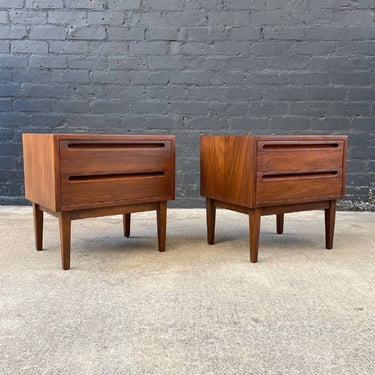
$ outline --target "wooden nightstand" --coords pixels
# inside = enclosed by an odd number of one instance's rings
[[[333,244],[336,204],[336,199],[344,197],[346,164],[347,136],[202,136],[200,142],[201,172],[201,195],[206,196],[207,226],[208,244],[214,244],[216,206],[241,212],[249,215],[250,237],[250,260],[257,263],[261,215],[277,214],[277,233],[283,233],[284,213],[308,210],[325,209],[326,248],[331,249]]]
[[[36,249],[43,250],[43,211],[59,217],[62,265],[63,269],[70,269],[71,220],[92,217],[119,214],[123,214],[124,236],[130,236],[130,221],[131,213],[142,211],[157,210],[158,245],[159,251],[165,251],[166,233],[166,219],[167,201],[175,198],[175,137],[171,136],[52,134],[23,134],[24,175],[25,179],[25,197],[33,203]]]

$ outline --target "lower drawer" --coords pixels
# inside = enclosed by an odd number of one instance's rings
[[[152,201],[172,199],[171,177],[161,172],[159,174],[155,173],[148,176],[126,175],[118,176],[114,175],[102,176],[97,176],[90,178],[67,181],[61,185],[61,206],[65,207],[74,206],[84,206],[111,203],[119,203],[123,202],[125,204],[129,201]]]
[[[300,173],[290,173],[286,172],[280,173],[257,173],[256,192],[256,204],[277,204],[306,201],[312,201],[316,199],[335,199],[341,197],[343,193],[342,169],[329,171],[311,171]]]

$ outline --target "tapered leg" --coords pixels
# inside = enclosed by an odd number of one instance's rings
[[[123,214],[123,225],[124,235],[125,237],[129,237],[130,235],[130,231],[131,215],[130,213],[127,213]]]
[[[35,242],[35,246],[38,251],[43,250],[43,216],[44,214],[37,204],[33,203],[33,212],[34,224]]]
[[[62,268],[66,270],[70,269],[70,255],[71,233],[71,212],[61,212],[59,217],[60,237],[61,254]]]
[[[159,203],[159,207],[157,210],[157,221],[158,243],[158,248],[160,252],[161,252],[165,251],[166,237],[166,230],[167,208],[167,203],[165,202],[161,202]]]
[[[278,234],[282,234],[283,233],[284,225],[284,213],[281,213],[276,215],[277,231]]]
[[[328,249],[332,249],[333,247],[334,229],[335,225],[336,203],[335,199],[329,202],[329,208],[325,209],[325,236],[326,248]]]
[[[258,209],[254,209],[249,211],[249,234],[250,256],[250,260],[252,263],[256,263],[258,259],[258,252],[260,233],[260,227],[261,211]]]
[[[207,240],[208,244],[214,244],[215,238],[215,231],[216,211],[216,207],[213,200],[207,197],[206,202],[206,212],[207,232]]]

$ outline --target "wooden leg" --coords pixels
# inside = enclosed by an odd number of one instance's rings
[[[207,232],[207,240],[208,244],[214,244],[215,238],[215,231],[216,211],[216,207],[213,200],[208,198],[206,200],[206,212]]]
[[[256,263],[258,259],[258,251],[260,234],[260,230],[261,212],[259,209],[254,209],[249,211],[249,234],[250,256],[250,260],[252,263]]]
[[[123,228],[125,238],[130,236],[130,231],[131,215],[130,213],[127,213],[123,214]]]
[[[160,252],[164,252],[165,250],[166,238],[166,230],[167,208],[167,203],[165,202],[160,202],[159,207],[157,210],[157,221],[158,243],[158,248]]]
[[[276,216],[277,230],[277,234],[281,234],[283,233],[284,225],[284,213],[280,213],[282,214],[277,214]]]
[[[59,217],[60,237],[61,254],[62,268],[66,270],[70,269],[70,255],[71,233],[71,212],[61,212]]]
[[[326,248],[328,249],[332,249],[333,247],[334,229],[335,225],[336,203],[335,199],[329,202],[329,208],[325,209],[325,236]]]
[[[43,218],[44,214],[37,204],[33,203],[33,212],[34,224],[35,242],[35,246],[38,251],[43,250]]]

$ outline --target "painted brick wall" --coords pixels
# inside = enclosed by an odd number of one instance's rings
[[[204,200],[199,197],[199,135],[208,133],[263,134],[350,134],[350,146],[347,183],[347,200],[371,204],[375,177],[375,91],[374,87],[375,61],[375,0],[26,0],[0,0],[0,204],[24,204],[21,132],[67,132],[150,133],[175,134],[177,138],[177,200],[173,206],[186,207],[202,206]]]

